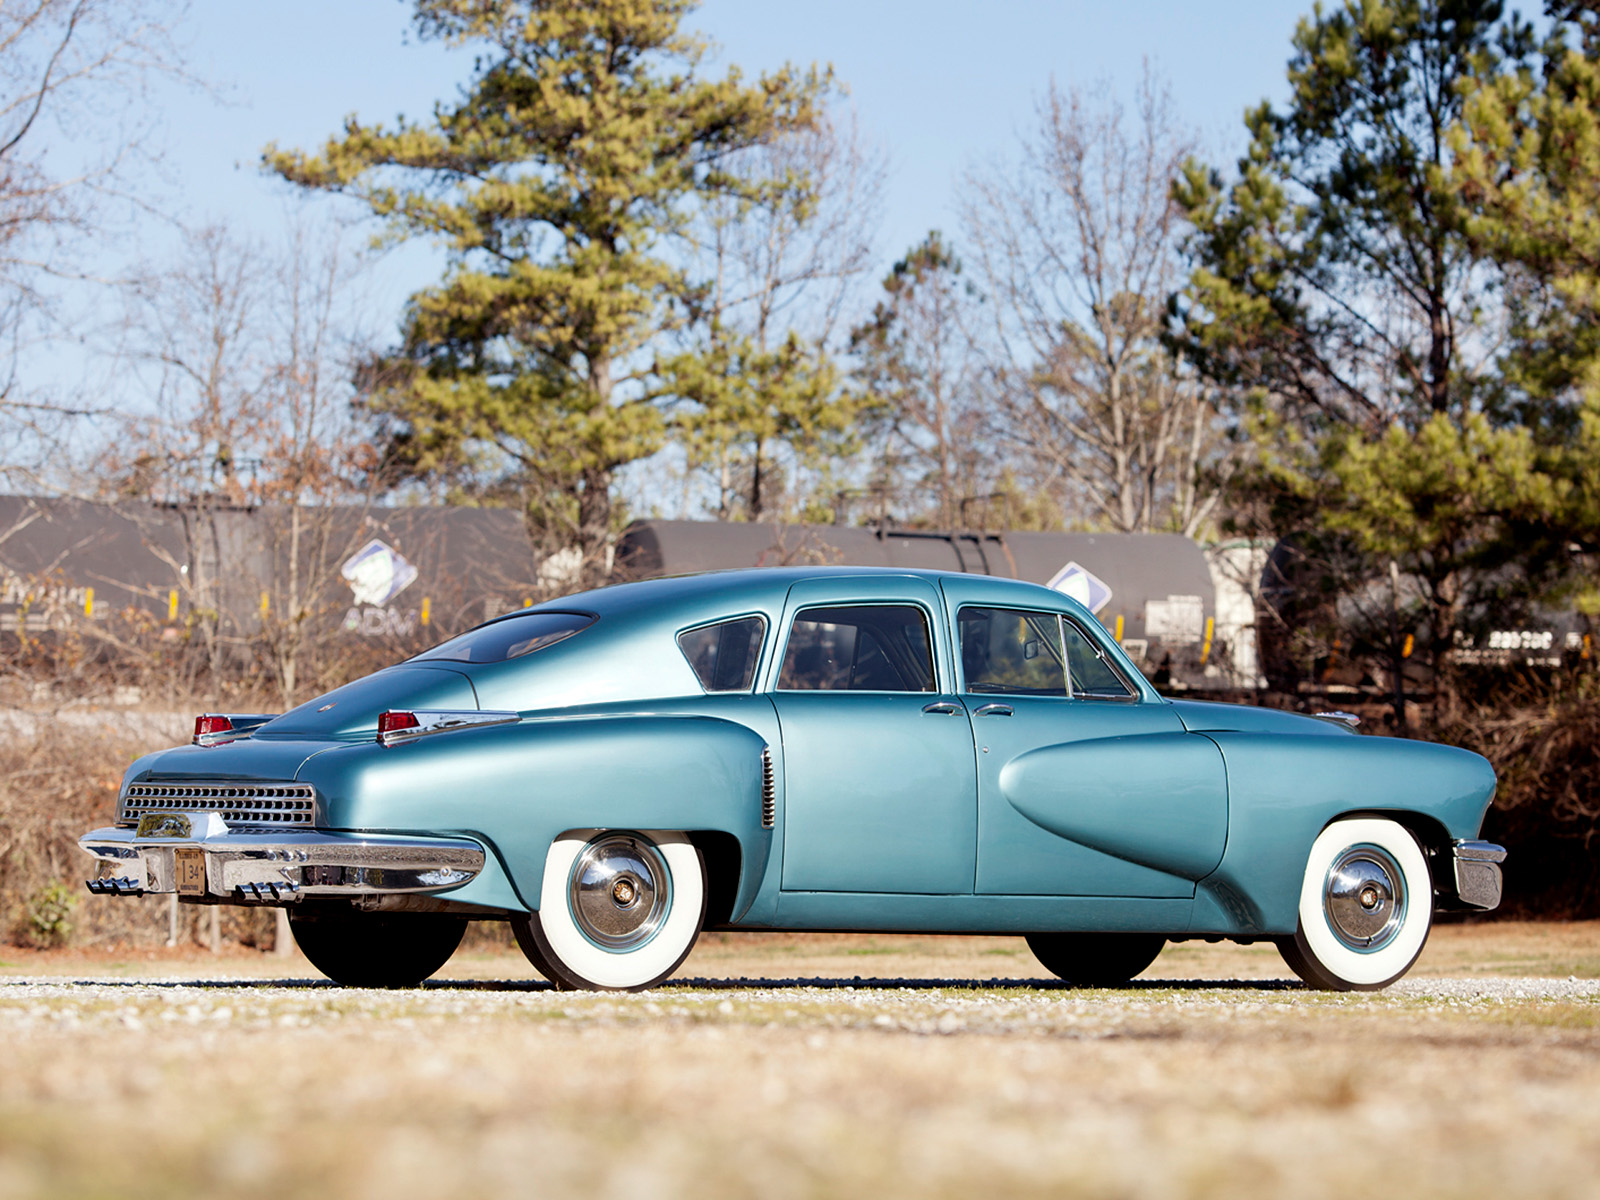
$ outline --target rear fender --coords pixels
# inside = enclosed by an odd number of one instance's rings
[[[740,873],[730,916],[742,914],[756,894],[771,847],[771,830],[761,827],[763,738],[744,726],[717,718],[632,715],[533,719],[518,724],[461,730],[387,747],[370,742],[329,751],[308,762],[300,778],[315,784],[323,800],[323,821],[333,830],[463,832],[490,842],[525,908],[537,908],[547,851],[554,838],[571,829],[656,829],[727,834],[738,841]]]

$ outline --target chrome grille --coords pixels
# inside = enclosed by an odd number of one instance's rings
[[[773,828],[775,821],[775,787],[771,755],[769,747],[764,747],[762,753],[761,823],[763,828]]]
[[[311,784],[273,782],[246,784],[226,781],[180,784],[134,784],[125,791],[119,804],[118,825],[135,826],[144,813],[167,811],[216,811],[230,824],[311,827],[315,814],[315,791]]]

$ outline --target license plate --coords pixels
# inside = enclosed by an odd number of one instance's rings
[[[197,849],[174,849],[174,870],[176,891],[183,895],[206,895],[206,880],[204,852]]]

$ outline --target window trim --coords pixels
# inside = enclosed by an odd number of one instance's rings
[[[1025,617],[1036,616],[1058,621],[1058,631],[1061,613],[1052,610],[1036,609],[1009,604],[973,601],[959,603],[956,609],[952,635],[952,650],[962,695],[1060,700],[1072,698],[1070,673],[1064,660],[1065,650],[1064,639],[1061,649],[1063,657],[1063,677],[1066,691],[1063,696],[1024,691],[973,691],[970,682],[966,679],[965,662],[961,641],[962,613],[968,610],[1015,613]]]
[[[1069,614],[1061,613],[1060,618],[1064,623],[1071,624],[1083,639],[1096,649],[1097,655],[1128,692],[1125,696],[1109,696],[1080,693],[1074,690],[1070,699],[1097,702],[1121,703],[1140,702],[1143,698],[1143,692],[1126,675],[1112,656],[1106,652],[1099,639],[1089,632],[1079,621]],[[1063,636],[1063,648],[1065,651],[1065,640]],[[1070,685],[1070,669],[1069,665],[1069,689]]]
[[[789,627],[780,652],[775,656],[772,666],[773,675],[769,693],[788,696],[810,694],[849,695],[889,695],[924,696],[945,694],[940,676],[938,636],[938,620],[927,603],[911,599],[874,598],[869,600],[818,601],[806,603],[796,609],[789,619]],[[902,689],[808,689],[783,688],[779,686],[795,624],[808,612],[850,608],[913,608],[922,616],[928,643],[928,661],[932,684],[932,691],[913,691]]]
[[[952,632],[952,650],[961,694],[968,696],[998,696],[1055,701],[1080,701],[1123,703],[1142,701],[1142,690],[1132,683],[1096,638],[1073,616],[1058,610],[1038,609],[1006,603],[966,600],[957,605]],[[968,609],[1011,612],[1047,617],[1072,626],[1083,640],[1095,648],[1097,655],[1129,693],[1125,696],[1109,696],[1081,693],[1073,685],[1069,657],[1064,669],[1067,691],[1066,696],[1050,696],[1019,692],[975,692],[970,690],[966,679],[960,639],[961,613]],[[1063,631],[1062,650],[1066,655],[1065,635]]]
[[[708,696],[749,695],[757,691],[761,681],[765,655],[768,648],[768,637],[772,624],[768,614],[762,611],[751,611],[701,622],[678,629],[673,636],[674,644],[703,694]],[[712,690],[707,688],[685,652],[680,640],[684,635],[719,626],[753,619],[759,620],[762,626],[756,663],[748,687],[738,689]]]

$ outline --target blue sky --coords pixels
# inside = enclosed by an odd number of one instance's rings
[[[1220,4],[1149,0],[1097,3],[1075,0],[817,0],[782,4],[761,0],[708,0],[690,22],[721,45],[719,61],[755,73],[787,62],[832,64],[847,88],[864,133],[887,152],[890,169],[879,252],[885,268],[932,227],[955,230],[954,183],[963,170],[1011,148],[1052,76],[1063,86],[1105,80],[1130,93],[1147,58],[1169,80],[1182,114],[1199,129],[1218,161],[1231,162],[1242,146],[1241,113],[1262,98],[1282,99],[1290,33],[1310,0],[1242,0]],[[277,0],[268,6],[197,0],[184,26],[192,69],[211,83],[219,99],[165,86],[156,93],[162,112],[166,205],[194,224],[220,220],[267,237],[281,228],[291,188],[261,174],[256,164],[265,142],[312,149],[353,112],[370,121],[426,114],[435,99],[449,95],[470,69],[470,54],[417,43],[402,0]],[[386,267],[378,295],[393,306],[434,271],[427,254],[402,254]],[[141,245],[158,243],[154,229]]]

